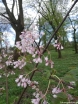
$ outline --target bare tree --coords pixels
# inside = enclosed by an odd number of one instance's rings
[[[5,10],[4,11],[0,13],[0,17],[1,16],[8,20],[11,25],[15,31],[16,33],[16,37],[15,42],[20,40],[19,36],[21,32],[22,30],[23,32],[24,26],[24,17],[23,13],[22,0],[12,0],[11,5],[11,9],[9,6],[7,0],[2,0],[2,2],[4,5]],[[15,15],[14,10],[15,9],[16,9],[17,13],[17,15]],[[15,7],[15,6],[16,6],[17,7]]]

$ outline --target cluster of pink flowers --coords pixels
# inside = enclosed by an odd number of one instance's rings
[[[48,57],[46,57],[44,58],[45,62],[45,66],[49,66],[49,64],[52,69],[54,65],[54,62],[53,61],[48,59]]]
[[[33,59],[33,62],[38,63],[42,63],[42,59],[40,57],[36,57],[38,58]]]
[[[14,61],[13,64],[14,64],[14,68],[18,68],[17,67],[20,69],[22,69],[26,64],[26,63],[25,59],[21,59],[23,60]]]
[[[54,98],[57,98],[57,94],[63,91],[59,88],[57,87],[55,87],[54,89],[53,87],[52,93]]]
[[[12,65],[12,60],[7,60],[6,63],[7,66]]]
[[[39,51],[38,48],[32,56],[34,58],[33,61],[33,62],[38,63],[42,63],[42,61],[41,56],[43,51],[42,48],[39,48]]]
[[[8,73],[4,73],[3,76],[9,77],[11,75],[15,75],[15,72],[13,71],[9,71]]]
[[[19,75],[19,77],[14,81],[18,84],[16,85],[19,86],[26,88],[27,85],[31,87],[33,88],[31,89],[35,89],[37,84],[39,83],[35,81],[30,81],[30,79],[25,77],[24,75]]]
[[[24,75],[19,75],[19,77],[14,81],[18,84],[16,85],[19,86],[26,88],[28,86],[29,86],[34,90],[36,91],[33,93],[33,96],[36,98],[31,99],[31,102],[34,104],[39,104],[41,99],[43,99],[43,95],[44,96],[40,90],[39,90],[38,86],[38,82],[36,81],[30,81],[30,79],[25,77]],[[44,98],[43,103],[44,104],[48,104],[48,103]]]
[[[57,49],[58,50],[64,49],[61,43],[59,42],[57,41],[59,40],[55,40],[54,48],[55,46]]]
[[[42,100],[43,98],[43,100],[42,104],[47,104],[49,103],[45,100],[44,95],[42,92],[43,91],[40,91],[38,87],[35,85],[33,87],[32,85],[32,90],[33,88],[36,92],[33,93],[33,96],[36,98],[31,99],[31,102],[34,104],[40,104],[40,100]]]
[[[26,88],[28,84],[29,86],[31,84],[31,82],[27,77],[26,79],[23,75],[19,75],[19,77],[14,81],[18,84],[16,85],[19,86]]]
[[[27,31],[26,31],[22,32],[22,34],[20,36],[21,41],[19,41],[16,43],[16,47],[22,51],[20,52],[24,52],[22,53],[27,52],[30,54],[33,54],[35,50],[35,47],[33,47],[34,43],[35,40],[38,39],[39,36],[38,35],[33,33],[34,32]]]

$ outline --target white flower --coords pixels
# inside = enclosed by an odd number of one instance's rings
[[[39,57],[34,59],[33,58],[33,62],[38,63],[42,63],[42,59]]]
[[[22,79],[23,77],[23,75],[19,75],[19,79]]]
[[[34,104],[39,104],[40,100],[40,98],[36,98],[38,99],[31,99],[31,102]]]
[[[19,82],[19,78],[18,77],[15,81],[16,83]]]
[[[70,84],[72,85],[76,85],[75,81],[71,81]]]
[[[53,98],[57,98],[57,94],[56,96],[54,93]]]
[[[0,74],[0,79],[2,77]]]
[[[48,61],[48,57],[43,58],[46,60],[44,61]]]

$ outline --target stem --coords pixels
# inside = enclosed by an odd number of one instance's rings
[[[5,75],[6,81],[6,104],[9,104],[9,100],[8,93],[8,81],[7,74],[7,70],[5,66],[5,70],[6,76]]]
[[[4,63],[5,67],[4,66],[5,74],[5,86],[6,88],[5,87],[6,91],[6,104],[9,104],[9,100],[8,91],[8,83],[7,72],[7,68],[3,54],[2,52],[1,55],[3,59],[2,62]]]
[[[56,77],[60,82],[60,78],[58,76],[54,75],[51,76]]]
[[[37,70],[37,68],[29,72],[26,76],[26,77],[33,72]]]
[[[42,98],[41,104],[43,104],[43,100],[44,100],[46,95],[47,95],[49,88],[50,84],[50,80],[49,80],[47,88],[45,93]]]
[[[47,89],[43,97],[43,98],[47,95],[49,88],[50,84],[50,80],[49,80]]]

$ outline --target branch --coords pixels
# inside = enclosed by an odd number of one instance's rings
[[[3,3],[6,9],[7,15],[8,13],[9,19],[10,21],[16,24],[17,22],[17,21],[14,16],[12,12],[11,13],[9,8],[8,8],[6,0],[2,0]]]
[[[15,0],[13,0],[12,11],[12,15],[13,13],[15,2]]]
[[[9,18],[2,13],[0,13],[0,15],[4,17],[9,20]]]
[[[24,28],[24,20],[23,13],[22,0],[18,0],[19,6],[19,13],[18,17],[18,21]]]

